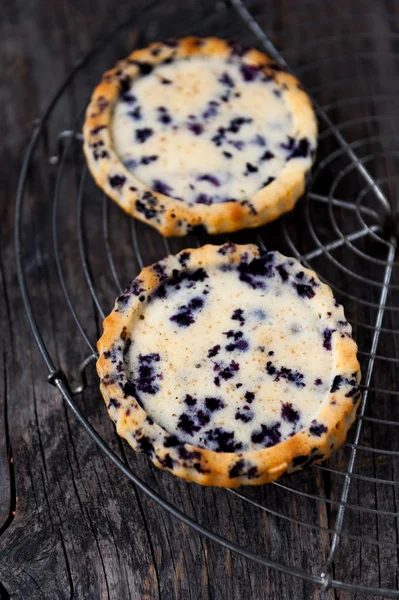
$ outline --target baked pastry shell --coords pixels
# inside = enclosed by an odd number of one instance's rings
[[[304,192],[306,176],[311,167],[316,146],[317,122],[310,100],[295,77],[284,71],[269,56],[254,49],[239,50],[241,62],[255,66],[271,77],[281,86],[284,98],[292,112],[296,139],[306,138],[313,149],[312,156],[291,158],[285,165],[275,180],[255,193],[251,198],[244,198],[236,202],[215,203],[209,206],[198,204],[191,206],[181,201],[154,191],[138,179],[125,167],[114,149],[111,132],[114,107],[123,86],[140,76],[139,63],[154,66],[170,59],[177,60],[196,56],[228,58],[237,53],[237,47],[228,42],[215,38],[205,38],[187,37],[171,43],[154,43],[144,49],[136,50],[104,75],[101,82],[95,89],[88,107],[83,130],[85,155],[89,169],[97,184],[127,213],[153,226],[165,236],[180,236],[191,232],[195,227],[202,226],[210,234],[233,232],[240,229],[255,227],[272,221],[293,208],[297,200]],[[111,181],[117,181],[120,185],[111,185]]]
[[[333,381],[332,389],[315,416],[315,422],[324,425],[326,429],[320,436],[311,432],[311,424],[289,438],[271,447],[256,451],[240,452],[218,452],[181,442],[150,418],[134,396],[126,392],[128,382],[124,368],[124,349],[128,338],[134,338],[134,328],[131,323],[144,308],[147,296],[162,282],[156,264],[143,269],[125,293],[116,300],[113,312],[103,321],[104,331],[98,343],[99,358],[97,364],[97,369],[101,382],[100,388],[111,418],[115,424],[118,433],[137,451],[146,452],[157,467],[165,469],[182,478],[202,485],[234,488],[243,485],[259,485],[276,480],[284,474],[299,470],[307,465],[327,459],[345,441],[347,433],[354,420],[361,396],[358,386],[361,377],[357,354],[357,345],[349,334],[343,335],[336,331],[332,333],[331,342],[334,350]],[[228,263],[237,265],[244,253],[254,258],[260,255],[259,247],[251,244],[242,246],[229,243],[222,246],[207,245],[197,249],[187,249],[174,256],[169,256],[162,260],[162,271],[168,273],[174,269],[185,270],[212,267]],[[338,319],[344,319],[342,306],[336,305],[330,288],[319,280],[315,272],[301,268],[319,283],[322,294],[324,312],[329,301],[338,313]],[[179,260],[183,254],[184,261]]]

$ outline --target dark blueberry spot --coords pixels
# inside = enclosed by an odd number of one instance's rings
[[[244,313],[243,309],[237,308],[239,309],[235,309],[231,317],[232,320],[236,320],[239,321],[241,326],[244,325],[245,322]]]
[[[266,371],[269,375],[274,377],[274,381],[277,382],[284,379],[298,387],[305,387],[305,383],[303,381],[304,375],[298,371],[294,371],[290,368],[282,367],[279,369],[269,360],[266,365]]]
[[[316,380],[315,378],[314,384],[317,386],[319,386],[323,384],[323,382],[321,378],[317,378]]]
[[[154,197],[154,201],[146,203],[142,202],[141,200],[137,200],[135,204],[137,211],[143,214],[147,219],[151,219],[155,217],[157,213],[156,207],[157,203],[156,199]]]
[[[266,145],[266,141],[264,137],[264,136],[257,134],[253,140],[251,142],[259,146],[263,147]]]
[[[305,158],[309,155],[310,147],[310,146],[309,142],[307,138],[303,138],[297,142],[296,143],[291,154],[290,155],[288,159],[289,160],[293,158],[301,157]]]
[[[216,187],[220,187],[220,185],[221,185],[219,180],[216,176],[209,174],[205,174],[197,177],[197,181],[206,181]]]
[[[119,408],[121,405],[121,403],[117,400],[115,398],[111,398],[109,399],[108,408],[110,408],[112,406],[116,408]]]
[[[274,355],[274,351],[269,351],[268,354],[268,356],[273,356]]]
[[[205,445],[210,448],[216,451],[225,452],[235,452],[239,451],[242,447],[242,443],[234,441],[234,431],[230,432],[223,429],[219,427],[206,431],[204,437],[206,441]]]
[[[337,375],[334,379],[330,391],[332,393],[336,392],[340,387],[344,379],[341,375]]]
[[[139,143],[143,143],[153,134],[153,130],[151,128],[145,127],[147,128],[137,129],[136,132],[136,139]]]
[[[195,297],[186,305],[179,307],[178,312],[170,317],[170,320],[174,322],[178,325],[182,327],[187,327],[195,322],[193,311],[198,311],[204,304],[204,300],[198,297]]]
[[[262,187],[265,187],[271,183],[277,178],[271,176],[266,179],[268,180],[266,180],[262,183]]]
[[[312,299],[315,295],[315,293],[313,289],[310,285],[302,284],[301,284],[294,282],[293,285],[297,292],[300,297],[305,298]]]
[[[244,409],[238,409],[235,414],[235,419],[243,421],[244,423],[248,423],[249,422],[253,419],[254,416],[251,410],[245,410],[245,406]]]
[[[128,381],[123,387],[123,392],[128,396],[135,396],[136,394],[136,388],[134,384],[132,382]]]
[[[197,403],[197,399],[192,397],[191,395],[187,394],[186,395],[184,399],[185,404],[186,404],[189,406],[193,406]]]
[[[143,156],[141,159],[140,163],[143,165],[147,165],[158,160],[158,155],[152,155],[148,156]]]
[[[239,477],[242,473],[245,467],[245,459],[241,459],[235,463],[230,469],[229,472],[229,476],[230,478],[234,478]]]
[[[168,454],[167,453],[163,459],[162,459],[159,457],[157,457],[159,462],[164,468],[173,469],[173,461],[170,455]]]
[[[233,338],[235,341],[243,337],[243,332],[241,331],[228,330],[228,331],[222,333],[228,338]]]
[[[145,437],[147,436],[143,436],[139,439],[137,439],[137,442],[141,452],[147,453],[148,454],[152,454],[154,450],[153,445],[150,439],[151,438]]]
[[[217,134],[210,140],[214,142],[216,146],[220,146],[223,142],[225,139],[225,128],[221,127],[219,127],[217,131]]]
[[[187,263],[190,257],[190,252],[184,251],[180,253],[179,258],[179,262],[182,266],[186,266]]]
[[[126,181],[126,177],[121,175],[115,175],[109,177],[109,182],[112,188],[121,189],[125,183]]]
[[[182,413],[179,418],[178,420],[177,427],[186,433],[192,436],[195,432],[198,432],[201,428],[201,426],[195,423],[194,419],[190,416],[185,413]]]
[[[236,350],[242,351],[246,351],[249,347],[249,343],[245,340],[241,339],[237,341],[237,342],[226,345],[225,350],[229,352]]]
[[[209,205],[213,204],[213,197],[203,193],[201,193],[196,197],[195,202],[200,204]]]
[[[259,73],[259,67],[254,65],[242,64],[240,67],[241,74],[244,80],[248,82],[253,81],[256,79]]]
[[[173,83],[170,79],[163,77],[161,79],[161,84],[165,85],[169,85]]]
[[[270,447],[275,445],[280,442],[281,438],[281,433],[280,431],[281,423],[277,421],[274,425],[268,426],[262,424],[259,430],[254,431],[251,436],[251,441],[255,444],[260,444],[264,447]]]
[[[202,115],[204,119],[207,119],[216,116],[217,112],[217,108],[219,105],[219,103],[215,101],[210,101],[208,104],[208,108],[206,109]]]
[[[230,158],[228,159],[232,158],[233,155],[229,152],[227,151],[223,151],[223,155],[227,158]]]
[[[248,175],[250,173],[254,173],[258,171],[258,168],[250,163],[248,161],[246,164],[246,169],[247,169],[244,175]]]
[[[313,420],[310,427],[309,428],[309,432],[313,435],[319,437],[328,430],[326,426],[320,423],[319,423],[315,420]]]
[[[261,161],[267,161],[272,159],[276,156],[271,152],[272,151],[266,150],[262,155],[260,158]]]
[[[208,351],[208,358],[210,358],[215,357],[218,353],[220,351],[221,347],[220,345],[216,345]]]
[[[162,181],[158,179],[154,180],[153,179],[152,188],[153,190],[157,192],[165,195],[169,195],[172,191],[172,189],[169,185]]]
[[[219,376],[225,380],[227,380],[233,378],[235,374],[239,369],[239,365],[235,360],[231,361],[229,365],[222,370],[220,371]]]
[[[289,275],[284,265],[285,264],[281,264],[276,267],[276,268],[282,280],[283,281],[287,281],[289,277]]]
[[[200,135],[203,131],[203,127],[201,124],[197,123],[189,123],[187,126],[188,129],[195,135]]]
[[[265,289],[266,285],[264,278],[269,278],[274,276],[273,266],[274,254],[266,252],[260,257],[253,260],[249,263],[241,262],[238,268],[239,276],[240,280],[248,284],[254,289]]]
[[[205,398],[205,405],[207,409],[211,412],[212,412],[223,409],[225,405],[221,398],[214,397],[209,397]]]
[[[233,242],[229,242],[225,244],[218,249],[218,253],[222,255],[231,254],[233,254],[236,250],[236,246]]]
[[[325,328],[323,332],[323,346],[326,350],[331,351],[332,349],[332,343],[331,345],[332,338],[332,334],[336,331],[328,328]]]
[[[236,87],[235,86],[235,84],[233,80],[230,75],[226,72],[225,72],[219,77],[218,81],[224,85],[225,85],[230,88]]]
[[[145,62],[135,61],[135,63],[139,69],[140,73],[140,75],[144,76],[150,74],[153,69],[153,65],[151,63]]]
[[[244,396],[247,402],[251,404],[255,397],[255,394],[253,392],[247,391]]]
[[[237,140],[228,140],[228,143],[238,150],[240,151],[244,148],[245,144],[243,141]]]
[[[138,106],[133,110],[128,112],[127,114],[135,120],[140,120],[142,117],[141,112],[141,108],[142,107]]]
[[[252,123],[253,119],[252,118],[236,117],[231,120],[227,129],[228,132],[236,133],[240,131],[242,125]]]
[[[293,407],[291,403],[284,403],[282,406],[281,415],[283,419],[291,423],[295,424],[299,421],[300,417],[300,413],[296,410]]]
[[[180,443],[177,437],[173,435],[170,435],[164,439],[164,444],[165,448],[174,447],[178,446]]]
[[[181,445],[178,449],[178,453],[180,457],[184,460],[189,460],[187,461],[194,460],[200,460],[201,458],[201,453],[197,451],[189,451],[185,446]]]

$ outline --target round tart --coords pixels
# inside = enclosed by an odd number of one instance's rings
[[[343,443],[361,397],[359,389],[360,374],[356,345],[351,336],[351,327],[345,319],[342,306],[335,302],[330,288],[319,280],[315,273],[303,268],[298,261],[275,252],[261,252],[256,245],[237,246],[230,243],[222,246],[207,245],[199,249],[188,249],[144,269],[116,301],[113,311],[104,321],[104,332],[98,344],[100,357],[97,366],[103,396],[118,432],[135,450],[148,453],[155,465],[183,478],[205,485],[232,487],[262,484],[325,458]]]
[[[316,147],[317,125],[310,101],[297,80],[263,53],[214,38],[191,38],[151,44],[148,48],[135,51],[106,74],[94,92],[87,111],[84,127],[84,148],[89,168],[98,185],[128,213],[152,225],[166,236],[183,235],[199,227],[210,233],[227,232],[270,222],[291,209],[304,190],[305,176],[311,166]]]

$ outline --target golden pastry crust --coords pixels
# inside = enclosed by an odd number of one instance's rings
[[[314,112],[309,99],[296,78],[284,71],[266,55],[254,49],[244,49],[237,45],[214,38],[199,39],[194,37],[189,37],[177,41],[151,44],[148,48],[136,50],[105,74],[93,94],[87,110],[83,131],[84,137],[84,150],[89,168],[97,184],[127,213],[153,226],[166,236],[183,236],[199,226],[211,234],[229,232],[248,227],[255,227],[274,220],[284,213],[291,210],[304,191],[306,174],[310,170],[316,147],[317,125]],[[277,84],[293,118],[295,137],[298,144],[304,141],[304,145],[286,163],[277,177],[251,196],[209,205],[201,204],[191,205],[158,192],[147,186],[125,167],[114,148],[111,132],[111,125],[115,106],[121,92],[145,71],[168,61],[176,61],[193,57],[216,57],[228,60],[232,58],[244,65],[255,68]]]
[[[345,320],[342,307],[335,302],[330,288],[321,282],[315,273],[303,268],[298,261],[284,257],[278,253],[263,253],[254,245],[237,246],[231,243],[222,246],[207,245],[198,249],[188,249],[175,256],[169,256],[154,265],[145,268],[116,301],[113,311],[104,321],[104,332],[98,343],[99,357],[97,369],[101,382],[101,391],[117,431],[135,450],[148,453],[156,466],[165,469],[182,478],[204,485],[228,487],[237,487],[241,485],[260,485],[277,479],[287,472],[297,471],[312,463],[324,460],[344,442],[349,428],[353,422],[361,396],[359,389],[360,369],[356,354],[357,346],[352,338],[350,325]],[[308,286],[297,288],[305,306],[317,311],[320,317],[330,324],[320,346],[320,352],[331,351],[332,369],[326,395],[312,421],[283,441],[259,450],[231,452],[216,451],[187,443],[167,431],[149,416],[137,399],[126,372],[125,358],[129,348],[135,344],[135,330],[158,290],[171,278],[178,278],[202,269],[216,268],[222,273],[253,264],[259,259],[266,260],[272,265],[267,277],[282,277],[282,285],[297,285],[294,280],[287,280],[286,269],[291,273],[301,273],[302,282],[310,282],[313,292]],[[256,280],[255,289],[260,281]]]

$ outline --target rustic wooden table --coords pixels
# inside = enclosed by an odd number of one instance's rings
[[[356,599],[358,594],[344,590],[321,592],[319,587],[247,560],[200,536],[142,493],[106,459],[66,407],[58,391],[46,382],[47,372],[28,325],[17,281],[13,241],[15,195],[20,168],[33,125],[67,74],[100,37],[132,9],[132,2],[18,0],[0,3],[0,36],[2,51],[1,118],[0,353],[0,597],[6,599],[66,598],[263,600]],[[397,198],[399,95],[398,48],[399,18],[397,1],[270,0],[249,3],[253,11],[318,101],[329,106],[328,114],[335,123],[348,123],[343,131],[350,141],[360,140],[356,147],[390,198]],[[134,3],[138,16],[65,88],[29,168],[22,225],[24,267],[38,324],[53,360],[72,377],[89,352],[77,330],[59,284],[52,242],[52,199],[58,165],[49,165],[48,156],[57,152],[57,133],[73,127],[101,73],[136,44],[185,33],[218,34],[254,44],[254,37],[231,8],[224,8],[222,2],[142,2]],[[81,410],[119,456],[153,488],[193,518],[248,549],[318,576],[331,548],[328,529],[334,530],[343,477],[352,449],[349,445],[330,462],[330,472],[314,468],[282,482],[308,496],[273,486],[244,493],[273,512],[261,511],[223,490],[199,489],[151,467],[145,456],[137,456],[117,439],[100,397],[93,364],[88,369],[88,386],[77,402]],[[397,457],[397,427],[365,420],[359,444],[382,449],[380,453],[359,451],[348,501],[343,530],[345,534],[337,551],[333,574],[337,580],[392,589],[398,588]],[[77,176],[83,159],[72,141],[72,159],[66,159],[56,216],[62,268],[71,298],[92,344],[99,334],[101,319],[89,293],[80,262],[76,218]],[[313,266],[336,283],[358,336],[364,371],[367,365],[381,284],[374,286],[340,272],[322,256]],[[386,311],[377,354],[390,360],[377,359],[371,386],[384,391],[370,393],[366,416],[399,421],[397,398],[389,392],[399,390],[397,368],[398,318],[394,308]],[[88,180],[83,217],[90,271],[104,311],[109,310],[117,291],[104,253],[102,197]],[[138,272],[140,260],[132,245],[130,221],[112,203],[105,203],[113,233],[108,238],[122,285]],[[378,264],[338,249],[335,258],[356,273],[381,283],[387,248],[376,240],[358,247],[382,262]],[[161,237],[142,224],[135,229],[143,263],[153,262],[166,252]],[[352,200],[365,186],[353,172],[333,193],[342,200]],[[293,222],[295,242],[311,249],[316,244],[301,220],[301,208]],[[284,247],[278,223],[261,231],[269,246]],[[318,186],[325,194],[343,163],[325,168]],[[331,239],[331,222],[316,214],[324,243]],[[360,228],[342,208],[341,221],[352,231]],[[387,303],[395,308],[398,294],[396,288],[389,291]],[[181,249],[187,241],[172,240],[171,250]],[[366,191],[361,198],[371,204],[376,201]],[[391,281],[398,287],[398,273],[394,267]],[[253,239],[254,232],[245,232],[240,239]]]

